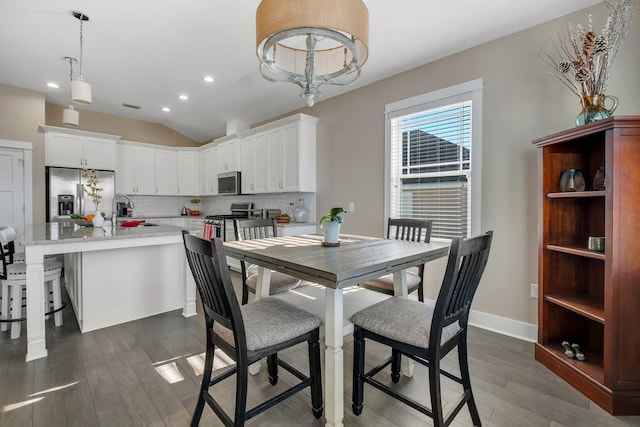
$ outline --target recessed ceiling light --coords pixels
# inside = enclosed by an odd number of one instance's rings
[[[51,88],[58,89],[60,87],[57,83],[53,82],[47,82],[46,85]]]
[[[212,83],[214,82],[214,78],[211,76],[207,76],[203,77],[203,80],[208,83]]]
[[[171,111],[169,107],[164,107],[163,106],[162,111],[166,112],[170,112]]]
[[[180,96],[179,94],[179,99],[183,100],[187,100],[190,98],[185,94],[181,94]]]

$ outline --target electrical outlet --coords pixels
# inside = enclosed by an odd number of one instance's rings
[[[538,284],[531,283],[533,284],[530,285],[530,290],[531,298],[538,298]]]
[[[349,202],[348,207],[348,212],[354,212],[355,210],[355,203],[353,202]]]

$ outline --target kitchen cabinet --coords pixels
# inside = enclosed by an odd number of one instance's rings
[[[299,118],[295,122],[286,124],[266,131],[267,163],[267,192],[316,192],[316,135],[315,130],[317,118],[300,114],[292,117]]]
[[[640,329],[640,311],[636,308],[640,297],[640,262],[637,255],[640,251],[640,229],[638,225],[640,174],[636,173],[640,158],[640,116],[620,116],[580,126],[534,141],[539,153],[539,260],[538,341],[535,346],[535,358],[566,381],[613,415],[640,415]],[[580,169],[587,184],[585,191],[559,192],[560,175],[567,169]],[[586,357],[583,361],[566,357],[562,341],[578,344]],[[605,166],[605,190],[593,190],[591,184],[596,171]],[[589,236],[605,236],[604,252],[590,250],[588,244]]]
[[[144,146],[140,146],[124,145],[118,144],[117,149],[116,186],[116,191],[120,193],[147,195],[156,195],[156,154],[154,149]]]
[[[156,195],[174,195],[178,194],[178,153],[174,150],[155,149],[155,177]]]
[[[48,126],[40,126],[41,130],[45,132],[45,164],[49,166],[111,170],[115,170],[116,164],[116,141],[120,138],[119,136]]]
[[[242,192],[245,194],[257,194],[267,192],[267,164],[266,160],[267,156],[266,133],[261,132],[242,139],[241,151],[242,163]]]
[[[233,137],[227,141],[226,137],[216,141],[218,148],[218,173],[240,171],[241,169],[241,140],[237,137]]]
[[[178,195],[198,195],[198,172],[197,151],[187,151],[181,150],[177,152],[178,160],[177,167]]]
[[[218,146],[214,146],[210,147],[203,152],[201,152],[199,157],[200,161],[200,181],[201,179],[200,191],[201,195],[216,195],[218,192],[217,178],[218,174]]]

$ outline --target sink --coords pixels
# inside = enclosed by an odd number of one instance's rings
[[[142,227],[155,226],[159,226],[159,224],[152,223],[148,223],[144,222],[146,223],[142,223],[138,225],[138,227]]]

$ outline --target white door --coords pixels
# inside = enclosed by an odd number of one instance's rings
[[[0,148],[0,227],[11,224],[15,226],[20,237],[24,232],[25,225],[24,212],[24,154],[23,150],[7,148]],[[17,247],[16,251],[21,251]]]

